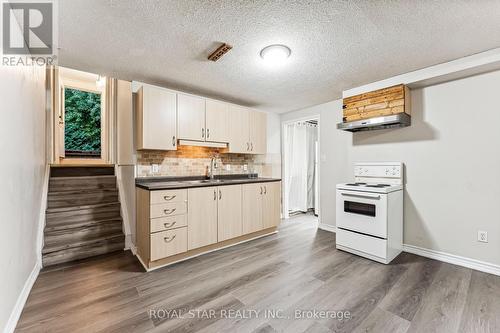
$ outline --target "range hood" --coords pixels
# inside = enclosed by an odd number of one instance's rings
[[[411,116],[406,113],[402,112],[402,113],[384,116],[370,118],[347,122],[344,122],[337,124],[337,129],[353,132],[365,131],[383,129],[405,127],[409,126],[411,123]]]

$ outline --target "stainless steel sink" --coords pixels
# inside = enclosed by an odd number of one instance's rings
[[[225,181],[221,179],[206,179],[204,180],[199,180],[185,181],[188,183],[194,184],[211,183],[220,183]]]

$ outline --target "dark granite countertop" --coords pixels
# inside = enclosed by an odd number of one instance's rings
[[[241,184],[251,183],[272,182],[279,181],[282,179],[276,178],[266,178],[260,177],[256,174],[239,174],[235,175],[221,175],[215,176],[213,180],[211,180],[204,176],[178,177],[146,177],[136,178],[136,187],[142,188],[148,190],[182,189],[187,188],[191,188],[211,186],[219,186]]]

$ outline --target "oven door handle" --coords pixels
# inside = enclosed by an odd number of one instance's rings
[[[358,198],[375,199],[377,200],[380,199],[380,195],[376,195],[362,194],[357,194],[345,193],[341,193],[341,195],[346,196],[356,197]]]

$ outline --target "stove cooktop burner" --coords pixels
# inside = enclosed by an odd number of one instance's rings
[[[362,186],[374,188],[380,188],[389,187],[392,185],[386,184],[369,184],[361,182],[358,182],[354,183],[348,183],[345,185],[350,186]]]

